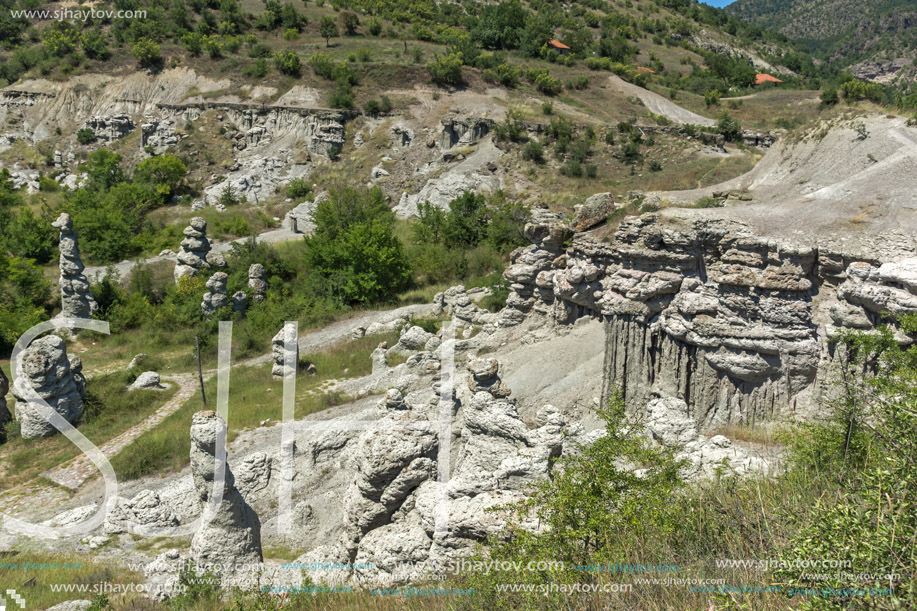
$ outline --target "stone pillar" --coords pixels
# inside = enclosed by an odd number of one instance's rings
[[[178,262],[174,271],[174,276],[176,283],[182,276],[193,276],[209,266],[207,258],[211,248],[210,243],[206,236],[207,223],[202,217],[194,217],[183,231],[184,237],[181,243],[181,247],[177,257]]]
[[[215,311],[228,305],[228,294],[227,285],[228,277],[226,273],[222,272],[215,272],[206,283],[206,288],[210,291],[204,294],[201,306],[203,316],[208,317],[213,315]]]
[[[248,273],[248,285],[252,293],[251,299],[253,303],[262,303],[266,297],[266,292],[269,287],[265,277],[265,270],[263,265],[257,263],[250,266]]]
[[[84,267],[80,257],[77,237],[73,230],[72,218],[66,213],[62,213],[52,225],[60,231],[60,240],[59,244],[60,254],[60,286],[62,305],[61,316],[71,318],[91,318],[98,310],[98,305],[91,294],[89,282],[83,273]]]
[[[56,432],[55,428],[40,415],[37,404],[30,399],[27,389],[31,388],[55,411],[72,424],[79,422],[83,412],[83,397],[85,393],[85,379],[81,373],[82,365],[78,356],[68,357],[64,342],[59,336],[51,335],[36,340],[20,355],[13,392],[17,399],[16,414],[20,424],[22,438],[28,439],[50,436]]]

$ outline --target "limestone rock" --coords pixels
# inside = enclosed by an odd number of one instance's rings
[[[411,352],[421,350],[430,339],[432,335],[419,326],[413,326],[403,332],[398,342],[393,348],[393,350],[404,352]]]
[[[211,521],[196,532],[191,543],[191,558],[198,565],[213,563],[222,565],[221,577],[232,578],[242,572],[232,568],[246,565],[252,567],[262,562],[261,539],[261,526],[258,517],[235,487],[235,479],[228,464],[225,464],[225,474],[222,499]],[[213,411],[203,411],[195,414],[192,419],[191,434],[191,469],[199,499],[204,506],[210,501],[215,479],[215,459],[217,439],[221,434],[225,435],[225,423]]]
[[[272,338],[272,357],[273,361],[272,370],[272,376],[277,377],[283,377],[285,369],[285,337],[286,327],[284,327]],[[294,363],[298,363],[299,357],[299,350],[298,343],[295,344]]]
[[[90,291],[89,281],[83,273],[84,266],[81,260],[77,237],[73,230],[73,222],[69,214],[63,212],[52,225],[60,231],[60,286],[62,305],[61,317],[70,318],[91,318],[98,310],[98,305]]]
[[[92,601],[83,599],[78,599],[76,600],[66,601],[55,605],[51,607],[49,607],[47,611],[84,611],[92,606]]]
[[[94,132],[96,139],[106,142],[110,142],[124,137],[131,133],[135,126],[134,122],[128,114],[119,114],[110,116],[93,116],[85,122],[84,127],[90,129]]]
[[[620,206],[614,202],[612,193],[599,193],[591,196],[582,204],[574,207],[574,214],[571,225],[575,231],[585,231],[603,223],[607,220],[608,216],[617,210]]]
[[[64,342],[60,337],[51,335],[36,340],[20,355],[13,392],[17,400],[15,417],[19,420],[22,437],[28,439],[48,436],[55,433],[56,429],[40,415],[39,405],[31,400],[32,394],[25,389],[31,389],[62,417],[72,424],[78,423],[82,416],[85,381],[81,372],[82,366],[78,357],[68,357]]]
[[[207,259],[211,249],[210,243],[206,236],[207,225],[206,220],[200,217],[194,217],[183,231],[184,236],[177,257],[177,262],[174,272],[174,276],[176,283],[183,276],[195,276],[202,270],[210,266]]]
[[[106,519],[104,526],[105,532],[109,534],[125,533],[152,534],[159,530],[177,526],[180,522],[168,505],[165,504],[156,492],[149,490],[142,490],[131,500],[120,498]]]
[[[225,307],[229,304],[227,286],[228,277],[226,273],[222,272],[216,272],[208,280],[206,284],[208,292],[204,294],[201,308],[203,316],[208,317],[212,316],[217,310]]]
[[[499,369],[499,362],[495,359],[491,358],[489,359],[478,359],[471,362],[468,366],[471,376],[468,382],[468,386],[472,393],[486,392],[497,398],[501,398],[508,397],[511,393],[510,389],[503,384],[498,375]]]
[[[232,306],[233,312],[238,313],[244,316],[247,310],[248,304],[248,295],[243,291],[237,291],[232,296]]]
[[[130,385],[129,390],[146,389],[153,389],[160,390],[166,388],[165,386],[161,384],[161,379],[159,373],[152,371],[148,371],[139,375],[134,382]]]
[[[260,303],[264,301],[266,297],[266,293],[269,287],[268,283],[266,279],[265,269],[263,265],[257,263],[251,265],[248,271],[248,285],[251,291],[251,301],[254,303]]]

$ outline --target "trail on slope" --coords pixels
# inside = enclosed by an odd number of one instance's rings
[[[690,111],[676,104],[670,100],[658,94],[625,81],[616,75],[611,75],[608,82],[612,89],[628,96],[636,97],[653,113],[662,115],[679,124],[692,124],[702,126],[716,126],[716,121]]]

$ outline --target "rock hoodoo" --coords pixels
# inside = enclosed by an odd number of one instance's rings
[[[575,236],[558,221],[542,221],[525,227],[533,245],[514,251],[512,265],[504,272],[514,294],[507,303],[520,299],[562,324],[586,316],[602,318],[606,326],[606,387],[620,387],[631,405],[645,404],[652,394],[683,399],[701,430],[712,429],[730,422],[749,423],[771,419],[812,416],[824,394],[830,392],[835,349],[825,340],[840,327],[872,329],[886,312],[917,312],[917,259],[878,266],[839,253],[754,236],[743,224],[707,219],[679,225],[662,224],[654,214],[622,220],[611,243],[602,243],[583,233]]]
[[[60,231],[60,240],[59,244],[60,254],[60,286],[62,305],[61,317],[72,318],[91,318],[98,310],[98,306],[90,291],[89,281],[83,273],[84,266],[81,260],[77,237],[73,230],[73,222],[69,214],[63,212],[52,225]]]
[[[183,231],[184,238],[181,243],[181,247],[177,257],[177,264],[174,271],[174,277],[177,282],[182,276],[193,276],[209,266],[208,255],[212,247],[206,235],[207,222],[201,217],[194,217]]]
[[[227,287],[228,277],[226,273],[222,272],[215,272],[208,280],[206,284],[208,292],[204,294],[201,308],[203,316],[208,317],[212,316],[218,309],[225,307],[229,304],[228,291]]]
[[[85,380],[81,373],[82,365],[78,356],[68,357],[64,341],[58,336],[51,335],[36,340],[21,354],[18,362],[13,394],[17,398],[16,416],[19,421],[22,437],[28,439],[50,436],[56,432],[55,428],[41,416],[38,404],[30,399],[31,395],[26,389],[30,388],[54,410],[70,423],[75,424],[81,419],[83,411],[83,397],[85,393]]]
[[[266,293],[269,287],[266,277],[264,265],[256,263],[251,265],[248,271],[248,285],[251,291],[251,301],[254,303],[260,303],[264,301],[266,297]]]
[[[212,563],[223,567],[221,577],[230,579],[244,571],[243,567],[253,567],[262,561],[261,536],[261,525],[258,517],[236,488],[234,476],[226,463],[222,500],[211,521],[196,532],[191,543],[191,558],[198,566]],[[214,489],[216,445],[218,437],[225,433],[225,422],[213,411],[202,411],[193,415],[191,430],[191,468],[195,489],[203,508],[209,503]]]
[[[272,339],[272,357],[273,361],[272,370],[272,376],[277,377],[283,377],[285,369],[285,339],[286,327],[283,327]],[[299,354],[299,348],[297,343],[295,350],[294,362],[298,364]]]

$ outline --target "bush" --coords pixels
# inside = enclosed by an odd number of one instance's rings
[[[333,71],[336,64],[332,57],[329,53],[315,53],[309,60],[310,65],[316,75],[327,79],[332,80]]]
[[[380,189],[360,190],[349,188],[335,188],[330,191],[329,197],[318,204],[312,216],[316,226],[312,235],[306,239],[306,260],[321,281],[321,289],[346,303],[374,303],[388,298],[407,287],[410,280],[410,269],[400,241],[394,234],[395,217]]]
[[[160,54],[160,48],[158,44],[148,38],[142,38],[134,44],[132,50],[134,55],[142,67],[154,67],[159,65],[162,61]]]
[[[330,45],[330,37],[339,37],[339,31],[332,17],[327,15],[322,17],[319,30],[322,37],[326,39],[326,47]]]
[[[449,53],[449,55],[439,56],[427,64],[427,67],[433,83],[442,86],[459,86],[463,81],[461,69],[463,64],[462,54]]]
[[[512,108],[507,111],[505,119],[495,125],[494,129],[495,139],[500,140],[514,142],[519,142],[527,139],[527,135],[524,123],[524,115],[522,110],[518,108]]]
[[[523,149],[522,154],[522,158],[528,161],[532,161],[538,164],[544,164],[544,149],[542,144],[536,140],[531,140]]]
[[[255,78],[264,78],[268,72],[268,64],[264,58],[257,58],[254,63],[244,69],[243,73],[247,76]]]
[[[535,87],[544,94],[553,96],[562,91],[562,84],[560,80],[551,76],[547,71],[546,71],[539,74],[535,79]]]
[[[371,35],[375,37],[379,36],[382,30],[382,25],[377,18],[373,17],[369,22],[367,27],[368,31]]]
[[[353,109],[354,105],[353,97],[349,86],[338,86],[329,98],[329,105],[333,108],[343,109],[348,110]]]
[[[553,103],[550,101],[544,101],[542,104],[542,113],[549,116],[553,114]]]
[[[274,62],[277,69],[280,73],[290,76],[299,76],[301,69],[301,65],[299,57],[294,51],[287,51],[283,52],[280,52],[274,55]]]
[[[705,105],[708,107],[715,105],[719,103],[721,97],[721,93],[717,90],[714,89],[707,92],[704,96]]]
[[[651,162],[650,160],[648,167],[649,171],[654,172],[659,172],[663,169],[661,164],[660,162],[656,160],[652,160]]]
[[[308,197],[312,192],[312,185],[306,180],[302,178],[294,178],[285,186],[285,192],[288,197],[296,199],[300,199]]]
[[[727,141],[739,141],[741,138],[741,132],[742,132],[740,124],[726,112],[722,112],[718,118],[717,129],[718,133],[722,134]]]
[[[344,11],[340,13],[339,18],[340,23],[346,34],[351,36],[355,35],[360,24],[358,16],[353,11]]]
[[[82,145],[88,145],[94,142],[96,138],[94,131],[90,128],[82,128],[76,132],[76,136],[77,142]]]
[[[822,92],[820,97],[821,105],[826,107],[830,107],[835,105],[839,102],[839,98],[838,91],[832,87],[827,89]]]
[[[251,46],[247,53],[249,57],[254,58],[267,58],[271,56],[272,52],[270,46],[264,43],[258,43],[252,46]]]
[[[381,111],[381,106],[379,102],[375,99],[371,99],[366,102],[363,107],[364,113],[370,116],[375,117],[379,115]]]
[[[172,155],[164,154],[144,160],[138,166],[134,177],[137,181],[148,184],[161,198],[162,202],[181,189],[182,182],[187,174],[187,167],[179,158]]]

